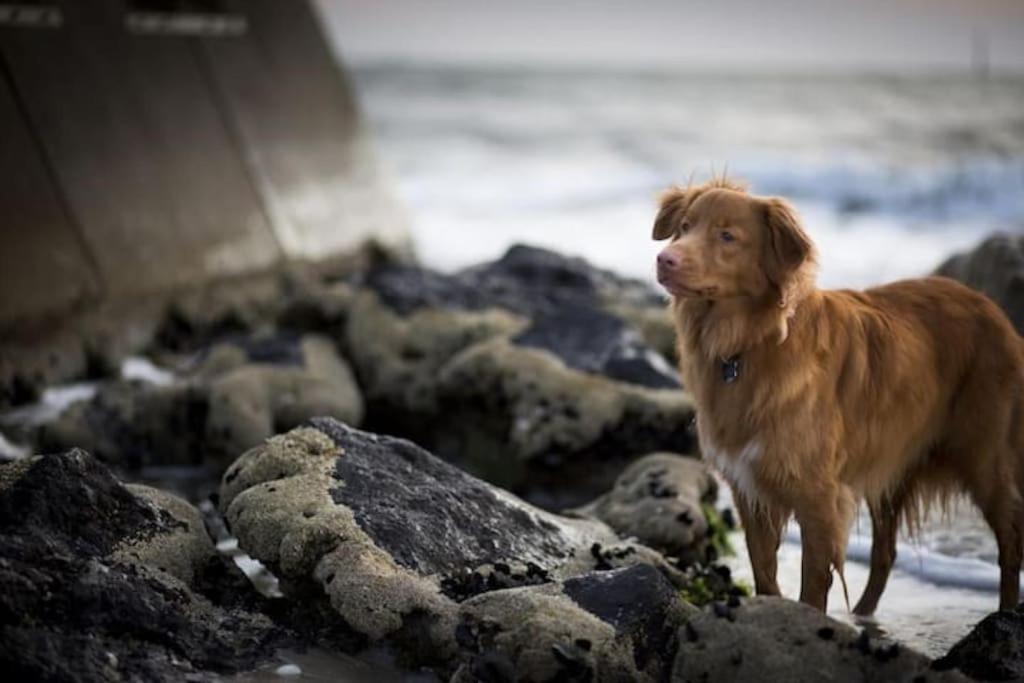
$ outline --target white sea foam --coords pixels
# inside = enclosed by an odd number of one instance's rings
[[[1024,88],[1020,79],[980,81],[968,78],[768,77],[677,75],[666,73],[456,69],[430,70],[397,65],[359,69],[357,81],[386,160],[393,166],[414,220],[414,240],[426,263],[448,270],[495,257],[514,242],[528,242],[580,255],[608,268],[653,281],[653,259],[659,247],[648,240],[658,192],[668,184],[706,176],[712,167],[748,179],[756,193],[786,195],[795,201],[822,254],[821,282],[830,287],[862,286],[929,273],[951,253],[970,247],[992,231],[1024,231]]]
[[[121,366],[121,377],[126,380],[133,380],[163,386],[173,383],[175,379],[174,374],[156,365],[148,358],[137,356],[125,358]]]

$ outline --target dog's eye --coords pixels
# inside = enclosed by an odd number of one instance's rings
[[[721,240],[725,242],[732,242],[735,240],[735,236],[731,232],[727,231],[721,231],[720,236]]]
[[[680,232],[683,234],[687,233],[690,229],[690,225],[688,221],[684,221],[681,225],[680,228]]]

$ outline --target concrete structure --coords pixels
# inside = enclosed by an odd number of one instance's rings
[[[405,240],[403,215],[380,175],[348,81],[329,50],[313,10],[305,0],[21,0],[16,3],[0,2],[0,332],[27,319],[79,310],[96,303],[156,293],[274,267],[289,259],[320,259],[353,248],[370,236],[387,243]]]

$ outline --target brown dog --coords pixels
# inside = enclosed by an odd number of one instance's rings
[[[664,195],[652,236],[672,241],[658,256],[658,279],[672,295],[682,378],[698,404],[698,430],[702,453],[729,481],[743,522],[758,594],[777,594],[776,555],[784,525],[792,513],[800,525],[803,550],[801,600],[824,611],[834,566],[841,576],[848,533],[857,500],[866,499],[874,522],[870,580],[855,612],[873,613],[895,558],[897,523],[917,521],[929,503],[965,491],[979,507],[997,537],[1001,572],[1000,608],[1012,608],[1018,604],[1024,515],[1024,343],[1002,311],[986,297],[946,278],[903,281],[861,292],[817,290],[815,251],[792,208],[782,199],[751,196],[742,187],[720,178],[702,186],[672,189]]]

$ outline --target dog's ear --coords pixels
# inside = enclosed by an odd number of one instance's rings
[[[771,283],[783,291],[791,277],[812,256],[813,244],[801,226],[800,221],[793,207],[787,201],[777,198],[770,198],[762,202],[766,235],[763,257],[763,265],[765,274]]]
[[[694,200],[707,189],[706,185],[695,187],[673,187],[665,191],[660,198],[660,208],[654,223],[652,238],[656,241],[664,240],[674,237],[677,233],[683,217]]]

